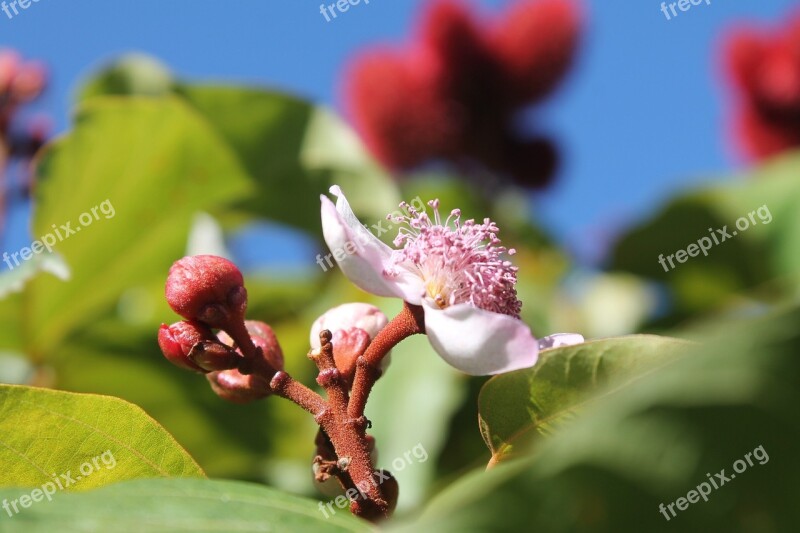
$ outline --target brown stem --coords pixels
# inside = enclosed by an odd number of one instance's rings
[[[353,514],[371,521],[376,521],[388,517],[391,505],[376,478],[370,454],[373,443],[366,434],[368,422],[364,414],[364,408],[373,385],[380,375],[380,363],[387,353],[402,340],[412,335],[425,332],[423,308],[405,303],[402,311],[379,332],[358,361],[350,395],[339,369],[335,366],[331,331],[324,330],[320,335],[321,346],[319,350],[310,352],[308,357],[315,362],[320,372],[317,379],[318,384],[325,388],[328,397],[325,401],[317,394],[294,380],[285,371],[279,371],[271,378],[270,386],[275,393],[294,402],[313,414],[322,431],[333,449],[334,455],[326,454],[317,458],[326,463],[326,474],[336,475],[351,501],[350,509]],[[246,355],[247,351],[236,337],[242,335],[242,331],[228,331]],[[335,467],[329,463],[335,458]]]
[[[373,339],[365,352],[358,360],[352,388],[348,411],[349,418],[354,420],[363,417],[366,404],[373,385],[381,374],[380,363],[389,351],[401,341],[413,335],[425,332],[423,308],[419,306],[409,304],[405,301],[402,311],[387,324]]]
[[[333,355],[332,335],[329,330],[323,330],[320,334],[320,342],[321,346],[319,350],[310,352],[308,356],[317,366],[320,372],[317,378],[317,383],[325,389],[332,408],[336,413],[346,413],[349,400],[349,395],[340,371],[336,367]]]
[[[301,383],[293,379],[289,374],[284,371],[279,371],[269,380],[270,386],[274,393],[295,403],[316,417],[320,416],[327,411],[327,404],[321,396]]]
[[[333,355],[332,334],[326,329],[320,333],[321,348],[317,351],[313,351],[308,355],[317,365],[320,371],[317,381],[327,392],[329,409],[315,418],[327,436],[341,465],[335,473],[345,489],[356,489],[348,491],[351,498],[351,509],[355,514],[370,520],[376,520],[388,516],[389,505],[374,477],[375,470],[370,455],[371,444],[367,439],[365,431],[367,420],[363,418],[351,419],[348,415],[349,399],[345,383],[340,372],[336,367]]]

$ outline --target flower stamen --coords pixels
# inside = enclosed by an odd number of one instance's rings
[[[519,318],[522,303],[518,300],[515,287],[517,269],[503,256],[515,254],[515,250],[503,247],[497,234],[499,230],[496,224],[486,217],[480,224],[471,219],[461,222],[461,210],[453,209],[443,224],[439,209],[439,199],[427,203],[433,210],[433,221],[425,211],[420,212],[404,202],[400,206],[408,215],[386,217],[396,223],[403,224],[394,240],[394,245],[399,248],[392,255],[392,267],[387,270],[387,275],[397,277],[401,270],[412,272],[424,281],[426,296],[440,309],[463,303],[469,303],[474,307]]]

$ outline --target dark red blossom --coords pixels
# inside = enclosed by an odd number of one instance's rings
[[[359,56],[350,67],[345,77],[344,94],[347,111],[375,155],[394,170],[407,171],[434,160],[450,162],[460,171],[482,173],[486,170],[524,186],[541,187],[548,183],[555,170],[557,155],[553,143],[539,138],[532,140],[520,135],[515,126],[520,112],[526,107],[541,100],[552,91],[571,65],[580,33],[580,12],[575,0],[521,0],[512,4],[497,20],[486,23],[465,2],[457,0],[435,0],[428,5],[416,29],[414,41],[403,50],[386,49],[374,50]]]
[[[760,160],[800,146],[800,11],[781,26],[772,29],[749,26],[741,26],[730,31],[724,42],[724,63],[727,75],[736,91],[735,129],[738,143],[747,157]]]

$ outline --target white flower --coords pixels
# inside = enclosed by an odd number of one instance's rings
[[[480,223],[470,220],[461,223],[459,210],[454,210],[443,224],[438,212],[438,201],[429,202],[435,213],[434,220],[405,203],[401,205],[407,216],[391,219],[404,225],[394,242],[397,249],[389,247],[368,231],[357,219],[340,189],[336,185],[329,191],[338,198],[335,204],[323,194],[321,210],[324,239],[331,250],[341,249],[349,242],[361,243],[355,253],[344,256],[338,263],[344,274],[360,288],[375,295],[400,298],[410,304],[423,307],[426,333],[433,348],[449,364],[466,373],[474,375],[494,374],[532,366],[537,360],[539,345],[528,327],[520,319],[521,304],[516,295],[516,268],[505,258],[515,252],[501,246],[496,224],[487,219]]]

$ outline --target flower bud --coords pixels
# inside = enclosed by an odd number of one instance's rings
[[[215,337],[208,327],[200,323],[189,321],[182,321],[171,325],[161,324],[158,335],[158,343],[165,357],[174,364],[182,368],[199,372],[205,371],[189,358],[189,354],[197,344]]]
[[[376,482],[380,483],[381,492],[383,496],[389,504],[389,514],[393,513],[396,508],[399,496],[399,486],[395,477],[387,470],[381,469],[373,476]]]
[[[343,378],[347,383],[351,383],[355,373],[357,360],[366,350],[371,340],[367,332],[359,328],[352,328],[345,330],[336,330],[332,337],[333,351],[334,361]]]
[[[269,379],[276,371],[284,369],[284,359],[281,347],[271,327],[265,323],[260,321],[246,320],[245,326],[255,346],[261,349],[262,357],[261,361],[254,361],[252,367],[252,372],[259,374],[266,379]],[[233,347],[235,343],[228,334],[224,332],[219,332],[219,340],[229,346]]]
[[[211,255],[187,256],[174,263],[170,269],[166,284],[166,298],[171,308],[186,319],[200,321],[213,328],[225,329],[238,322],[243,321],[247,302],[247,296],[241,272],[233,263],[224,258]]]
[[[348,384],[352,383],[355,372],[357,359],[363,354],[371,341],[388,323],[387,317],[375,306],[362,303],[348,303],[330,309],[316,320],[312,326],[310,336],[310,342],[312,349],[319,349],[321,345],[319,335],[322,330],[329,330],[332,335],[332,340],[334,361],[343,378]],[[382,361],[381,367],[384,372],[388,366],[389,354]]]
[[[229,347],[221,343],[216,340],[212,341],[201,341],[193,346],[188,355],[189,359],[194,363],[206,371],[213,371],[233,369],[237,368],[243,360],[242,356]]]
[[[320,349],[320,342],[319,335],[322,330],[328,329],[334,336],[338,330],[348,330],[352,328],[357,328],[366,332],[370,340],[374,338],[380,330],[384,328],[388,322],[387,317],[375,306],[363,303],[348,303],[330,309],[317,319],[312,326],[310,334],[310,344],[313,349]]]
[[[257,375],[252,374],[246,375],[241,374],[237,369],[212,372],[206,375],[212,389],[220,398],[234,403],[245,404],[269,396],[272,392],[267,382]]]

